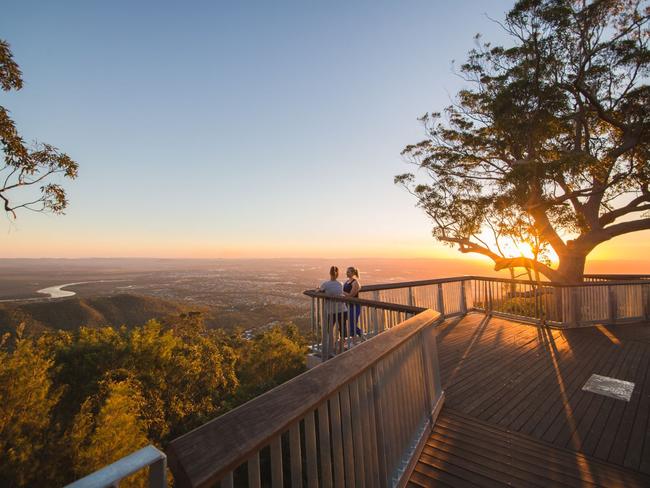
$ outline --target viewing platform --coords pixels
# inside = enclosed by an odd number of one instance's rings
[[[312,299],[313,356],[320,364],[272,390],[172,441],[165,449],[176,487],[240,486],[307,487],[350,486],[387,487],[400,486],[541,486],[650,487],[650,281],[647,276],[589,276],[584,284],[572,285],[471,277],[365,286],[358,299],[328,296],[312,290],[304,293]],[[76,486],[110,486],[119,479],[122,460],[78,482]],[[92,483],[92,476],[106,475],[107,468],[112,473],[109,484]],[[162,487],[158,463],[150,486]],[[358,314],[357,329],[349,327],[350,310]],[[607,388],[607,378],[624,381]]]

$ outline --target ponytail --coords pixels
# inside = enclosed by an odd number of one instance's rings
[[[355,276],[358,280],[359,276],[359,273],[358,268],[351,266],[346,269],[351,272],[353,276]]]

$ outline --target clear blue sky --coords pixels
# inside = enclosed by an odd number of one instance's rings
[[[451,60],[463,61],[477,31],[499,43],[505,36],[486,16],[502,18],[511,1],[406,1],[394,2],[166,2],[122,1],[9,2],[2,6],[0,36],[8,41],[24,74],[25,88],[14,94],[0,93],[0,103],[10,109],[25,139],[54,143],[80,163],[79,179],[69,185],[70,206],[65,217],[21,213],[15,224],[2,220],[1,256],[350,256],[457,255],[433,244],[429,225],[408,194],[391,183],[394,175],[408,170],[399,153],[405,145],[420,140],[424,133],[416,118],[427,111],[442,109],[463,83],[452,71]]]

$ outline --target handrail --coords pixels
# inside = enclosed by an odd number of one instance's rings
[[[617,281],[623,281],[650,280],[650,274],[584,274],[582,278],[587,279],[605,280],[610,281],[610,280]]]
[[[632,275],[607,275],[585,275],[590,281],[570,284],[545,281],[518,280],[470,275],[468,276],[406,282],[367,285],[361,288],[360,296],[369,295],[375,300],[386,303],[435,308],[445,317],[476,311],[498,315],[525,322],[539,323],[562,328],[602,323],[639,322],[650,320],[650,280],[648,275],[634,275],[634,279],[629,279]]]
[[[436,284],[450,283],[476,280],[514,284],[520,284],[563,287],[597,286],[618,285],[645,283],[650,284],[650,275],[584,275],[585,278],[596,277],[603,277],[608,276],[607,281],[599,282],[566,283],[544,280],[537,281],[475,275],[466,275],[457,277],[443,278],[405,282],[381,283],[365,285],[362,288],[363,291],[375,291],[395,289],[410,287],[418,287]],[[613,279],[617,277],[620,279]]]
[[[467,275],[469,276],[464,276],[445,278],[421,280],[406,282],[383,283],[377,284],[363,285],[362,290],[365,291],[374,291],[412,287],[427,286],[427,285],[447,283],[467,281],[472,279],[475,277]]]
[[[402,367],[391,357],[398,352],[413,365],[420,364],[402,348],[435,347],[435,329],[429,327],[440,319],[440,314],[432,310],[427,310],[384,333],[359,345],[353,350],[310,370],[237,408],[172,441],[167,450],[170,465],[178,487],[207,487],[223,479],[222,486],[231,486],[234,469],[248,461],[249,485],[256,486],[259,479],[259,451],[270,444],[272,460],[275,454],[274,469],[279,469],[282,479],[282,444],[280,436],[290,430],[292,477],[300,476],[304,455],[310,481],[320,472],[331,477],[330,468],[315,470],[316,456],[314,413],[318,413],[319,442],[329,438],[329,424],[326,417],[331,414],[333,443],[337,434],[340,442],[341,431],[336,431],[346,406],[348,415],[354,415],[353,422],[360,422],[349,427],[354,430],[354,450],[346,452],[345,456],[355,456],[357,443],[375,445],[381,454],[386,447],[369,431],[370,437],[364,438],[369,412],[363,411],[357,412],[349,406],[342,405],[340,414],[338,408],[340,391],[350,385],[342,402],[363,402],[371,398],[366,396],[370,372],[376,375],[375,367],[386,360],[394,366],[384,365],[389,369]],[[429,355],[418,352],[428,365],[423,372],[416,374],[434,375],[429,384],[409,383],[420,391],[424,388],[435,388],[426,398],[430,414],[442,397],[436,362],[430,369],[431,351]],[[377,385],[373,383],[375,397],[382,395],[382,384],[390,380],[379,377]],[[425,329],[431,329],[433,341],[428,337],[412,342],[417,334],[422,334]],[[328,443],[325,453],[321,448],[320,453],[328,456],[320,462],[332,463]],[[301,419],[304,423],[306,445],[301,443],[300,430]],[[328,401],[336,401],[336,408],[328,413]],[[373,410],[378,422],[383,422],[380,411]],[[349,418],[343,418],[344,437]],[[404,405],[390,415],[399,414],[399,409],[415,407]],[[380,459],[377,468],[387,470]],[[355,466],[351,469],[364,470],[367,466]],[[391,485],[383,478],[381,486]],[[390,448],[397,448],[397,438],[392,441],[396,444]],[[335,478],[338,472],[335,465],[333,469]],[[368,451],[364,455],[372,456],[376,454]],[[410,440],[414,432],[407,432]]]
[[[302,293],[308,297],[325,299],[336,302],[362,305],[378,308],[386,310],[411,314],[419,314],[427,309],[423,307],[418,307],[401,304],[391,303],[373,300],[359,298],[346,296],[334,296],[315,290],[307,290]],[[362,291],[370,291],[368,287],[364,287]]]
[[[107,488],[117,486],[121,480],[149,466],[149,488],[167,488],[166,473],[166,462],[167,456],[152,445],[147,446],[124,457],[113,463],[102,468],[97,471],[66,486],[65,488]]]

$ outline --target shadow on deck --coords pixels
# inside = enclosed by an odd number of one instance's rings
[[[414,486],[594,486],[650,486],[650,343],[650,327],[646,325],[599,326],[580,329],[556,330],[471,313],[460,319],[447,321],[438,328],[438,348],[443,386],[447,396],[445,405],[410,480]],[[593,373],[634,382],[635,386],[629,403],[581,390],[584,384]]]

